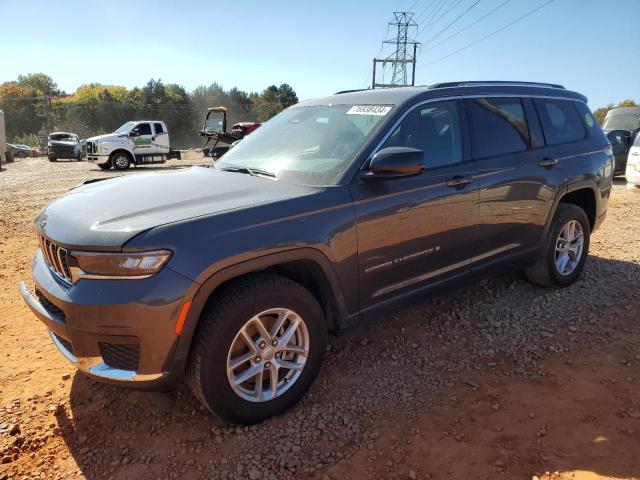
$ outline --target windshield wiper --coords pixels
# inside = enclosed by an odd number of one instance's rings
[[[272,178],[277,178],[275,173],[260,169],[251,167],[242,167],[230,166],[228,167],[220,168],[219,170],[223,171],[236,172],[240,173],[249,174],[253,176],[264,176]]]

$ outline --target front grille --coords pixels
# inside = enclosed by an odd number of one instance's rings
[[[100,342],[99,345],[101,355],[105,364],[111,367],[123,370],[136,371],[138,367],[140,350],[138,345],[131,345],[104,343]]]
[[[35,293],[39,301],[44,308],[48,311],[56,316],[62,321],[66,323],[66,316],[63,310],[62,310],[54,304],[45,296],[44,296],[40,290],[36,288]]]
[[[71,274],[67,260],[68,251],[52,242],[43,236],[39,235],[40,246],[47,263],[52,271],[60,278],[71,284]]]
[[[73,354],[73,347],[71,343],[58,336],[56,333],[53,334],[56,338],[64,347],[69,352]]]
[[[96,153],[96,147],[94,142],[87,142],[86,145],[86,152],[87,154],[91,154]]]
[[[73,148],[63,147],[56,147],[50,146],[48,149],[49,156],[60,158],[69,158],[75,156],[75,151]]]

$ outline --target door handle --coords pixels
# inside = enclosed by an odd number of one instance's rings
[[[638,151],[633,151],[631,154],[631,155],[636,156],[640,155],[640,152]]]
[[[539,166],[545,168],[551,168],[558,163],[558,159],[545,158],[541,160],[538,163]]]
[[[446,181],[446,183],[447,187],[460,189],[473,182],[473,179],[470,177],[464,177],[458,176]]]
[[[156,137],[154,135],[153,137],[152,135],[151,140],[154,141]]]

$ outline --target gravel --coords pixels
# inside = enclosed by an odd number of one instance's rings
[[[620,332],[600,321],[600,312],[634,297],[639,278],[640,251],[635,233],[640,222],[640,198],[617,184],[613,192],[614,206],[603,228],[592,237],[592,254],[581,280],[565,290],[535,288],[518,272],[499,273],[461,289],[432,297],[389,315],[368,319],[363,325],[332,339],[322,372],[308,395],[288,413],[250,428],[225,424],[204,411],[185,386],[174,395],[154,400],[148,395],[96,383],[68,372],[63,359],[47,346],[46,332],[39,326],[17,330],[5,323],[0,329],[3,350],[21,345],[39,345],[41,360],[25,359],[1,370],[0,459],[10,479],[29,474],[33,478],[132,478],[285,479],[311,476],[328,480],[332,465],[345,464],[364,453],[366,476],[418,479],[431,477],[407,464],[407,450],[401,432],[413,431],[413,422],[435,403],[442,401],[460,402],[448,396],[458,386],[471,392],[484,389],[483,374],[535,382],[546,377],[543,361],[553,355],[572,353],[619,339]],[[28,260],[35,243],[30,240],[29,220],[45,202],[80,181],[105,174],[89,164],[50,164],[42,159],[26,159],[0,174],[0,240],[17,242],[1,248],[8,254],[0,267],[0,283],[9,293],[1,298],[30,325],[34,325],[15,294],[15,279],[28,271]],[[391,453],[376,452],[381,433],[397,435],[397,448]],[[640,366],[640,350],[631,345],[625,370],[630,374]],[[485,413],[499,415],[505,407],[496,397]],[[509,468],[509,461],[499,459],[489,462],[495,472]],[[630,419],[640,419],[640,407],[630,408],[624,415]],[[34,387],[18,385],[29,370]],[[547,436],[552,426],[539,426],[538,438]],[[453,436],[460,442],[470,441],[461,433]],[[528,421],[536,421],[536,413],[530,413]],[[168,168],[183,165],[173,161]],[[186,163],[202,163],[201,158]],[[17,248],[26,243],[30,249]]]

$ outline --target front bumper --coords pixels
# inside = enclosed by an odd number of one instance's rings
[[[39,249],[31,265],[38,295],[33,294],[24,282],[20,286],[20,293],[32,312],[45,324],[55,345],[67,359],[82,372],[99,381],[144,389],[158,389],[167,388],[179,381],[183,373],[182,365],[174,363],[174,354],[178,338],[174,331],[175,323],[181,307],[193,294],[197,285],[166,267],[154,276],[143,280],[82,280],[71,286],[64,284],[51,272]]]
[[[87,154],[86,160],[90,162],[93,162],[98,164],[102,164],[107,163],[109,159],[109,155],[89,154]]]

